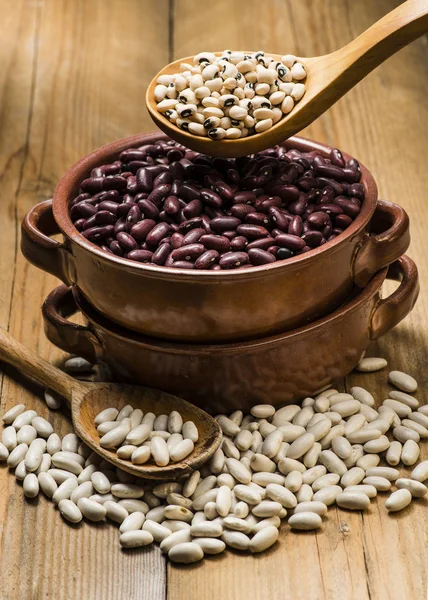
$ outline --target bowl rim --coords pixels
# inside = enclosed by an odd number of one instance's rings
[[[389,267],[383,267],[370,281],[364,289],[354,287],[355,296],[341,305],[336,310],[317,320],[292,330],[256,339],[219,344],[181,343],[174,340],[169,341],[155,338],[129,330],[111,321],[96,311],[87,301],[76,287],[67,288],[67,293],[72,289],[74,302],[78,311],[82,313],[87,322],[87,326],[100,344],[99,333],[100,329],[110,336],[129,342],[137,343],[142,346],[154,349],[159,352],[174,354],[206,355],[223,353],[230,354],[246,352],[271,347],[288,340],[303,339],[314,334],[318,330],[328,326],[332,322],[342,320],[368,303],[381,289],[387,277]],[[58,287],[48,296],[47,301],[58,292]]]
[[[84,157],[72,166],[61,178],[54,191],[52,207],[55,220],[64,237],[107,264],[111,263],[122,270],[141,272],[147,277],[172,279],[177,281],[194,280],[220,281],[255,278],[269,274],[274,275],[278,269],[298,270],[307,260],[316,259],[321,255],[326,256],[339,250],[342,244],[360,232],[369,222],[376,208],[378,197],[377,185],[374,178],[366,166],[359,161],[362,176],[360,182],[365,188],[365,197],[359,214],[349,227],[334,239],[303,254],[284,260],[260,266],[250,266],[245,269],[236,269],[220,271],[181,269],[142,263],[108,253],[95,244],[86,239],[75,227],[69,214],[69,202],[78,192],[78,188],[82,180],[86,178],[94,167],[114,159],[125,149],[153,143],[159,140],[169,140],[168,135],[156,131],[123,138],[102,146]],[[298,136],[292,136],[280,144],[288,148],[295,148],[307,152],[317,150],[325,157],[329,154],[332,147],[322,143]],[[353,158],[348,153],[341,152],[346,160]]]

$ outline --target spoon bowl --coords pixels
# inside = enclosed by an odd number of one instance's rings
[[[222,435],[221,430],[216,420],[203,410],[180,398],[162,391],[146,387],[107,383],[91,383],[78,381],[40,358],[19,343],[4,330],[0,328],[0,359],[16,367],[22,372],[65,397],[70,407],[73,425],[78,436],[94,451],[111,464],[135,476],[150,479],[174,479],[192,472],[202,466],[214,453],[220,445]],[[131,461],[120,459],[114,449],[107,449],[100,446],[100,436],[94,422],[96,416],[104,409],[114,407],[119,410],[128,404],[140,409],[145,413],[168,414],[174,410],[180,413],[184,422],[193,421],[198,429],[199,437],[191,454],[181,461],[162,467],[152,463],[134,465]]]
[[[146,103],[150,116],[159,128],[176,141],[198,152],[212,156],[223,157],[236,157],[256,153],[281,142],[303,129],[323,113],[370,72],[397,51],[428,31],[428,4],[426,0],[408,0],[401,4],[344,47],[327,55],[309,58],[295,58],[305,66],[307,74],[305,81],[306,93],[297,103],[289,114],[284,116],[269,129],[264,132],[233,140],[211,140],[210,138],[197,136],[180,129],[158,112],[154,92],[159,75],[178,73],[182,62],[193,64],[193,56],[174,61],[161,70],[149,84],[146,95]],[[276,61],[281,61],[281,55],[268,53]],[[217,57],[223,52],[213,52]]]
[[[187,62],[193,65],[193,55],[173,62],[162,69],[149,84],[146,94],[146,105],[152,119],[162,131],[181,144],[198,152],[212,156],[225,157],[236,157],[254,153],[262,150],[267,147],[280,143],[304,127],[311,121],[303,122],[308,109],[302,111],[307,104],[311,86],[313,65],[319,59],[296,59],[304,64],[307,74],[305,81],[307,91],[301,100],[297,103],[292,111],[269,129],[268,131],[243,138],[217,141],[206,137],[200,137],[180,129],[169,121],[164,115],[157,110],[157,103],[154,98],[154,92],[159,76],[167,74],[172,74],[180,72],[180,63]],[[281,61],[281,55],[268,53],[276,61]],[[222,56],[223,52],[213,52],[217,56]],[[293,118],[299,110],[300,118]],[[313,96],[313,87],[311,92]]]

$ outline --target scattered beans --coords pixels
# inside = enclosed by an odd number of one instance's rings
[[[220,159],[198,154],[172,141],[159,140],[154,144],[124,150],[116,162],[118,172],[133,173],[127,179],[102,168],[102,175],[95,174],[81,183],[81,193],[70,203],[70,216],[80,233],[108,253],[146,264],[184,269],[225,270],[256,267],[287,259],[322,245],[340,235],[359,213],[364,197],[358,165],[354,160],[351,168],[333,165],[337,151],[333,149],[330,156],[322,156],[316,152],[305,153],[276,146],[254,155],[237,159]],[[211,125],[214,116],[207,112],[220,111],[220,119],[230,119],[225,113],[248,112],[247,108],[235,104],[202,108],[202,112],[193,111],[194,102],[179,101],[180,106],[193,112],[187,119],[178,119],[186,124],[191,119],[205,118]],[[282,111],[279,107],[255,107],[256,118],[247,115],[259,129],[274,121],[266,117],[266,111]],[[89,370],[91,365],[77,356],[66,362],[67,370],[80,371]],[[240,100],[228,92],[226,101],[248,104],[260,103],[264,97],[260,95]],[[241,134],[253,126],[223,128],[225,138],[232,130]],[[269,414],[272,407],[255,409]],[[202,105],[217,98],[201,98]],[[221,127],[216,126],[211,131],[221,132]],[[103,191],[103,186],[115,188]],[[278,83],[290,87],[294,84]],[[187,93],[183,89],[179,96]]]
[[[310,530],[320,528],[328,506],[335,504],[347,510],[366,510],[379,492],[392,492],[384,504],[389,513],[398,511],[427,494],[428,460],[415,465],[410,478],[400,477],[399,465],[413,466],[419,458],[421,433],[424,438],[428,418],[416,399],[404,392],[392,393],[377,410],[371,405],[373,396],[362,388],[352,388],[351,396],[329,389],[316,398],[305,398],[302,407],[295,405],[278,409],[263,405],[254,407],[248,416],[239,411],[217,417],[223,431],[222,446],[202,469],[183,479],[155,484],[141,481],[103,461],[72,433],[61,438],[46,426],[47,421],[23,406],[8,412],[0,446],[0,460],[6,461],[23,483],[24,494],[32,499],[41,491],[57,505],[64,519],[77,524],[84,519],[95,522],[109,520],[119,525],[120,545],[125,548],[143,547],[156,541],[175,562],[195,562],[207,555],[223,552],[227,546],[243,551],[262,552],[276,543],[282,518],[287,519],[291,529]],[[136,452],[144,451],[150,457],[152,445],[158,440],[162,451],[166,448],[169,457],[182,456],[181,446],[193,447],[199,436],[194,423],[185,423],[177,411],[167,415],[145,414],[129,405],[120,410],[109,409],[97,415],[95,425],[99,428],[115,422],[123,440],[114,447],[124,460],[132,460]],[[385,452],[386,467],[378,453]],[[390,441],[390,433],[403,441]],[[361,432],[370,434],[365,439]]]

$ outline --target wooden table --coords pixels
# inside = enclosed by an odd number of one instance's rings
[[[144,92],[152,75],[170,60],[206,49],[246,48],[310,56],[334,51],[398,4],[397,0],[269,0],[218,0],[214,3],[181,0],[0,0],[1,15],[0,90],[0,325],[33,350],[55,363],[62,356],[44,337],[40,314],[41,301],[58,282],[27,263],[19,251],[19,223],[30,206],[51,196],[57,180],[72,163],[100,145],[153,127],[144,107]],[[281,600],[285,598],[307,600],[423,600],[427,595],[428,533],[427,501],[419,501],[395,517],[387,515],[382,497],[364,515],[331,509],[322,531],[298,535],[283,527],[279,544],[261,556],[244,556],[229,552],[189,568],[177,568],[166,563],[157,546],[145,551],[119,551],[117,529],[111,525],[71,527],[65,524],[52,504],[43,497],[27,502],[15,478],[3,466],[0,470],[0,600],[212,600]],[[420,382],[419,398],[425,402],[428,305],[424,289],[428,280],[427,241],[428,137],[428,38],[418,40],[385,63],[303,134],[347,150],[366,164],[377,178],[381,197],[403,204],[413,222],[410,254],[418,264],[423,292],[413,314],[372,348],[372,353],[386,357],[394,367],[410,371]],[[49,412],[42,399],[41,390],[7,366],[0,374],[1,410],[22,401],[49,418],[56,430],[65,433],[71,429],[65,414]],[[357,381],[375,391],[379,402],[386,397],[385,373],[370,376],[352,375],[342,384],[346,387]]]

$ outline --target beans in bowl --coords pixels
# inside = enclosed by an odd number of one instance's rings
[[[303,153],[298,150],[275,146],[257,154],[233,159],[215,158],[194,152],[171,140],[161,140],[156,143],[124,150],[116,161],[93,169],[89,177],[81,182],[80,192],[70,205],[70,217],[83,236],[109,253],[138,262],[181,269],[218,270],[249,268],[287,259],[309,251],[339,236],[359,214],[364,197],[359,164],[353,157],[346,161],[339,149],[333,149],[328,158],[315,151]]]

